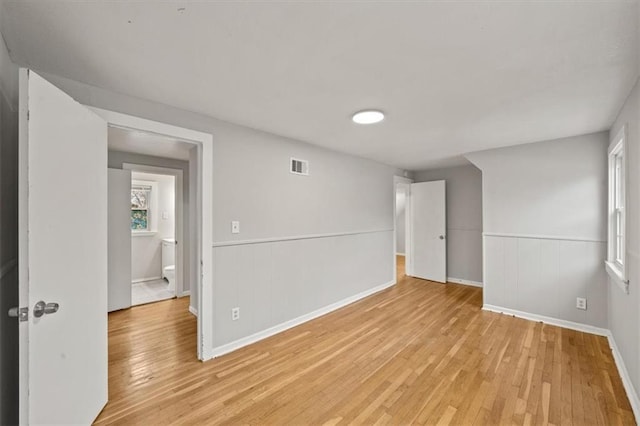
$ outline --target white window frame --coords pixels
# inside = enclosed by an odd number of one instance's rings
[[[152,236],[157,234],[157,225],[158,205],[157,201],[158,187],[158,183],[154,181],[138,180],[132,180],[132,187],[139,186],[151,188],[148,203],[148,229],[144,230],[136,230],[132,229],[131,232],[132,236]]]
[[[626,274],[626,215],[625,210],[626,198],[626,145],[627,125],[625,124],[611,141],[608,151],[608,170],[609,174],[608,187],[608,239],[607,258],[605,265],[607,271],[613,281],[624,291],[628,294],[628,282]]]

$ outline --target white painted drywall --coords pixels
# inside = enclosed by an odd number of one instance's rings
[[[152,191],[151,199],[152,215],[152,234],[137,235],[132,231],[131,246],[131,278],[133,282],[157,279],[161,277],[162,272],[161,263],[161,257],[162,239],[167,238],[175,238],[175,177],[171,176],[139,172],[133,171],[131,175],[132,182],[138,184],[147,183],[155,183],[158,191]],[[167,220],[162,217],[163,212],[168,214]]]
[[[130,196],[131,182],[131,170],[108,169],[108,312],[131,307],[131,285],[131,233],[130,229],[131,219],[131,200]]]
[[[17,266],[18,248],[18,117],[17,109],[18,100],[18,69],[10,60],[4,41],[0,36],[0,197],[1,201],[0,206],[0,424],[18,424],[18,321],[14,318],[9,318],[6,314],[9,308],[18,306],[18,270]]]
[[[640,82],[636,84],[616,119],[609,134],[612,139],[626,123],[627,127],[626,156],[627,187],[626,192],[626,250],[627,276],[629,280],[629,294],[625,294],[610,278],[607,286],[609,299],[608,312],[609,327],[628,372],[632,384],[635,390],[635,399],[640,391],[640,235],[640,169]]]
[[[450,278],[478,283],[482,282],[482,172],[476,167],[472,165],[415,172],[414,177],[415,182],[424,182],[438,180],[446,180],[447,220],[447,273]]]
[[[607,156],[608,133],[604,132],[470,154],[466,157],[482,170],[483,177],[484,267],[484,304],[491,305],[603,328],[607,328],[607,287],[603,264],[605,257],[607,184]],[[576,297],[587,297],[589,308],[585,311],[575,308]]]
[[[393,264],[394,243],[393,238],[393,174],[402,175],[402,171],[374,162],[324,149],[294,140],[233,125],[212,118],[118,94],[57,77],[48,75],[50,79],[83,103],[214,134],[213,195],[213,241],[219,244],[250,240],[255,242],[236,249],[228,248],[215,249],[215,274],[227,274],[223,268],[227,265],[239,278],[233,281],[215,279],[212,301],[203,301],[212,309],[215,302],[214,347],[245,337],[249,331],[245,328],[229,324],[231,309],[260,287],[286,298],[286,304],[274,300],[241,307],[241,318],[257,318],[253,329],[267,329],[271,323],[262,320],[271,311],[279,322],[295,318],[302,308],[307,309],[318,300],[333,302],[392,281],[394,277]],[[287,252],[291,245],[299,245],[294,258],[273,263],[272,277],[286,277],[293,273],[297,259],[310,270],[316,271],[313,281],[292,280],[292,288],[275,289],[281,281],[255,273],[280,250]],[[337,237],[336,249],[342,256],[315,257],[327,240],[306,236],[333,233],[350,234]],[[301,158],[310,161],[310,176],[299,176],[289,173],[289,157]],[[221,263],[218,257],[227,252],[231,255],[247,250],[252,255],[239,257],[232,263]],[[231,220],[240,220],[241,234],[231,234]],[[287,241],[289,237],[303,238],[298,244]],[[266,246],[254,240],[275,239]],[[325,292],[319,300],[315,289]],[[372,230],[379,238],[368,235]]]
[[[396,212],[395,216],[396,226],[396,240],[395,245],[396,254],[405,255],[406,253],[406,193],[404,188],[398,187],[396,190]]]

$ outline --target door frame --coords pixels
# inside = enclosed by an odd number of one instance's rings
[[[188,236],[188,232],[185,236],[184,229],[183,186],[184,182],[183,177],[183,170],[174,168],[140,164],[134,163],[123,163],[122,168],[134,172],[151,173],[175,177],[174,184],[175,203],[174,206],[174,237],[177,242],[175,273],[176,273],[176,283],[174,293],[175,297],[181,297],[189,295],[190,291],[184,292],[184,269],[186,265],[184,263],[184,247],[188,244],[192,244]]]
[[[405,275],[411,275],[412,269],[411,231],[411,202],[410,185],[415,181],[412,179],[395,175],[393,178],[393,262],[393,278],[394,284],[397,280],[397,269],[396,246],[397,237],[396,204],[396,196],[398,188],[402,186],[405,191]]]
[[[197,244],[198,250],[194,257],[200,259],[199,272],[196,277],[197,323],[197,358],[204,361],[212,358],[213,338],[213,311],[212,307],[213,293],[213,200],[213,135],[211,134],[146,119],[130,115],[84,105],[105,120],[109,126],[116,127],[128,130],[139,131],[166,136],[196,145],[198,150],[197,163],[196,214]],[[209,303],[202,303],[205,299]]]

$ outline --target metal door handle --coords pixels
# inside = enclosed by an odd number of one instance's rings
[[[52,314],[58,311],[59,307],[59,303],[50,302],[52,303],[45,303],[44,301],[40,301],[35,304],[33,311],[33,315],[37,318],[41,317],[45,314]]]
[[[440,240],[444,240],[446,238],[442,235],[440,235],[439,238]]]

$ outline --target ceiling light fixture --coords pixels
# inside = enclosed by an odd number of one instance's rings
[[[385,116],[383,112],[378,110],[364,110],[355,113],[352,118],[353,121],[358,124],[372,124],[377,123],[383,120]]]

